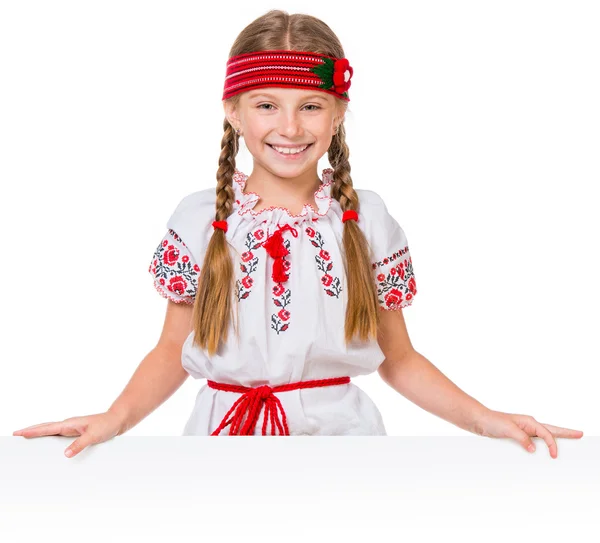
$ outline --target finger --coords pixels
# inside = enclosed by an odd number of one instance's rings
[[[54,422],[45,422],[47,423],[42,423],[34,425],[29,426],[15,431],[14,433],[13,431],[13,435],[15,435],[26,430],[27,430],[40,427],[41,426],[50,424],[54,424]]]
[[[550,430],[542,424],[535,420],[535,432],[537,436],[541,437],[545,441],[549,448],[551,457],[553,458],[557,458],[557,444]]]
[[[56,422],[52,423],[49,423],[28,429],[23,430],[18,434],[27,438],[54,435],[74,436],[81,434],[71,427],[63,425],[63,422]]]
[[[15,435],[22,435],[26,437],[30,437],[41,434],[39,433],[45,431],[49,428],[54,428],[60,423],[54,422],[49,423],[44,423],[24,428],[15,432]]]
[[[529,434],[521,429],[517,424],[513,424],[508,431],[508,437],[514,439],[521,444],[524,448],[530,452],[535,452],[535,446]]]
[[[549,424],[541,423],[552,432],[555,437],[570,438],[579,438],[583,436],[583,431],[572,429],[554,426]]]
[[[73,457],[80,453],[84,449],[88,446],[94,443],[95,441],[89,433],[84,433],[69,446],[63,453],[68,457]]]

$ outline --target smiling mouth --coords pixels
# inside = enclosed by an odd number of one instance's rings
[[[313,144],[313,143],[308,144],[302,151],[296,152],[283,152],[279,151],[272,145],[267,143],[267,145],[280,155],[285,156],[296,156],[301,155],[309,149]]]

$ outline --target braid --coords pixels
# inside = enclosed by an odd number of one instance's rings
[[[373,280],[369,245],[363,232],[355,220],[346,220],[343,226],[343,243],[346,257],[344,263],[347,278],[348,300],[345,323],[345,340],[349,343],[357,332],[361,340],[368,340],[370,336],[376,336],[379,318],[376,284]],[[334,171],[334,179],[331,192],[332,197],[339,201],[342,211],[353,210],[359,212],[360,204],[358,196],[354,188],[350,174],[349,149],[345,139],[345,129],[342,122],[334,136],[328,152],[328,159]]]
[[[239,149],[238,144],[239,138],[227,120],[223,120],[224,134],[221,143],[221,151],[218,161],[218,167],[216,177],[217,181],[216,194],[216,211],[215,220],[225,220],[230,216],[233,209],[233,203],[235,196],[232,184],[236,166],[235,158]]]
[[[193,312],[194,332],[194,343],[207,350],[211,356],[218,350],[220,342],[227,340],[229,324],[232,316],[232,309],[231,297],[234,279],[233,264],[228,242],[224,231],[218,228],[213,231],[207,248],[200,274]],[[225,220],[232,214],[235,195],[232,184],[236,167],[235,158],[238,151],[238,137],[226,118],[223,124],[224,130],[218,164],[216,194],[216,202],[215,221]]]

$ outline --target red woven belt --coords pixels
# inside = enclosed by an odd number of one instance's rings
[[[288,391],[295,389],[319,387],[350,383],[350,376],[343,377],[304,381],[271,387],[264,385],[252,388],[239,385],[235,385],[207,380],[208,386],[214,389],[242,393],[241,397],[235,402],[223,419],[219,426],[211,435],[216,437],[222,429],[231,424],[229,435],[253,435],[262,407],[266,405],[265,413],[262,430],[262,435],[266,435],[267,422],[270,414],[271,420],[271,435],[275,435],[275,423],[279,431],[279,435],[290,435],[286,420],[285,412],[280,401],[273,393],[277,392]],[[279,420],[277,408],[281,411],[283,421]],[[245,412],[248,416],[240,430]],[[235,409],[235,414],[228,420],[229,416]]]

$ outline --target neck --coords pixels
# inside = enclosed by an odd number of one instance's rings
[[[261,198],[257,203],[257,207],[265,207],[276,206],[285,207],[292,210],[301,208],[308,203],[316,209],[314,194],[320,187],[321,181],[318,176],[316,166],[296,177],[282,177],[273,172],[255,164],[252,173],[248,176],[243,192],[256,192]]]

